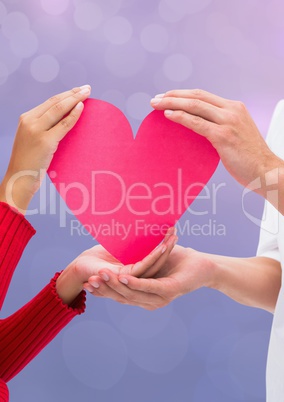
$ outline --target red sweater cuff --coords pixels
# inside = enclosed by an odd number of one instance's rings
[[[4,381],[3,382],[0,378],[0,402],[8,402],[9,400],[9,393],[8,388]]]

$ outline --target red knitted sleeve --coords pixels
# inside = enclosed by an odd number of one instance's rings
[[[9,394],[6,382],[10,380],[32,360],[60,331],[65,325],[71,321],[73,317],[85,311],[85,291],[81,292],[78,297],[74,300],[71,306],[64,304],[58,295],[56,289],[56,280],[61,273],[57,273],[51,281],[41,292],[22,308],[9,317],[0,321],[0,402],[8,402],[9,398]],[[0,309],[5,298],[12,276],[25,247],[35,231],[23,215],[19,213],[7,204],[0,202]]]
[[[20,258],[29,240],[35,233],[35,231],[28,221],[24,217],[24,216],[4,202],[0,202],[0,309],[1,309],[14,272]]]
[[[81,292],[70,307],[63,303],[56,290],[56,279],[60,275],[58,272],[48,285],[32,300],[14,314],[0,322],[0,349],[1,353],[0,368],[0,378],[6,382],[10,380],[30,362],[59,332],[64,327],[77,315],[85,311],[85,292]]]

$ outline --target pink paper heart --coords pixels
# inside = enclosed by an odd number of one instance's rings
[[[79,121],[60,144],[49,169],[51,179],[67,205],[78,219],[97,240],[114,256],[124,264],[133,263],[145,257],[163,238],[167,227],[174,225],[206,184],[214,172],[219,162],[219,156],[208,140],[188,129],[165,118],[163,112],[154,111],[148,115],[142,123],[135,140],[128,120],[118,108],[104,101],[90,99],[85,102],[84,111]]]

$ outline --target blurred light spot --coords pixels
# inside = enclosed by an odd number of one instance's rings
[[[141,33],[140,38],[142,45],[145,49],[151,52],[161,52],[167,47],[169,39],[167,31],[163,26],[156,24],[151,24],[143,28]]]
[[[105,63],[108,69],[114,76],[123,77],[130,77],[135,75],[143,69],[145,64],[146,59],[146,55],[145,51],[136,40],[132,39],[127,43],[121,46],[111,45],[108,46],[105,53]]]
[[[74,19],[76,26],[85,31],[91,31],[95,29],[99,26],[102,21],[103,17],[101,9],[97,4],[88,1],[86,2],[78,3],[78,4],[75,9],[74,15]]]
[[[164,21],[173,23],[177,22],[181,20],[185,17],[183,10],[182,10],[177,7],[172,7],[165,1],[167,0],[161,0],[159,4],[159,12],[160,16]]]
[[[231,354],[228,370],[230,374],[235,381],[238,381],[244,393],[246,393],[247,397],[252,397],[258,399],[262,397],[265,393],[265,376],[266,362],[269,340],[270,335],[268,331],[257,331],[244,335],[235,346]]]
[[[138,120],[142,120],[143,119],[152,111],[153,111],[152,107],[150,105],[150,101],[152,97],[148,94],[140,92],[132,94],[127,100],[126,107],[126,109],[128,114],[132,117]],[[154,316],[154,314],[151,315]]]
[[[188,350],[188,332],[186,327],[182,320],[177,315],[173,315],[167,324],[163,323],[162,327],[155,325],[153,332],[150,328],[143,332],[139,340],[139,333],[132,329],[132,334],[136,332],[135,339],[128,336],[127,341],[129,356],[137,366],[151,373],[167,373],[171,371],[180,364],[186,355]],[[141,321],[140,328],[144,325],[148,325]],[[151,333],[152,337],[148,337]]]
[[[39,0],[41,1],[41,5],[44,11],[49,14],[54,15],[59,15],[65,12],[67,9],[69,5],[69,0]]]
[[[10,39],[17,31],[25,31],[30,29],[30,25],[29,21],[27,17],[24,13],[20,12],[13,12],[9,14],[4,19],[1,29],[3,33],[6,37]]]
[[[73,250],[66,247],[61,247],[57,246],[49,247],[42,245],[35,253],[29,265],[29,279],[31,290],[35,292],[44,287],[50,280],[54,275],[56,271],[54,270],[60,271],[66,267],[75,257],[76,251]],[[48,183],[48,179],[43,179],[46,180],[44,184]],[[34,207],[39,208],[39,203]]]
[[[13,53],[10,46],[10,41],[0,33],[0,50],[1,48],[0,55],[0,62],[4,64],[8,70],[9,74],[10,74],[17,70],[17,69],[20,65],[23,59]]]
[[[104,32],[105,36],[109,42],[120,45],[125,43],[129,41],[131,39],[133,31],[132,27],[129,21],[125,18],[118,16],[112,18],[107,21],[104,27]]]
[[[2,24],[4,20],[7,15],[7,10],[5,6],[1,1],[0,3],[0,25]]]
[[[82,383],[94,389],[105,390],[112,388],[122,377],[125,372],[127,365],[127,349],[119,333],[108,324],[102,322],[88,321],[74,324],[66,330],[64,334],[62,348],[64,359],[68,369],[74,377]]]
[[[49,54],[56,55],[67,49],[70,41],[71,34],[70,30],[70,26],[64,21],[62,17],[43,16],[43,18],[39,18],[34,21],[32,28],[37,35],[39,39],[39,53],[44,54]],[[52,25],[52,29],[50,28]]]
[[[83,64],[76,61],[71,61],[61,65],[60,72],[60,79],[66,88],[72,88],[76,86],[80,86],[87,82],[87,72],[85,67]]]
[[[183,54],[173,54],[166,59],[163,66],[163,71],[166,77],[175,82],[181,82],[187,80],[191,75],[193,71],[193,67],[191,62],[189,58]]]
[[[0,61],[0,85],[4,84],[7,80],[9,75],[9,72],[7,67],[4,63]],[[2,151],[2,148],[1,149]]]
[[[194,14],[199,12],[205,9],[208,5],[212,3],[212,0],[189,0],[191,1],[185,0],[164,0],[166,3],[172,10],[179,9],[181,13],[185,15],[188,14]]]
[[[117,90],[108,90],[103,93],[100,98],[103,100],[112,104],[119,108],[120,110],[124,110],[125,108],[126,99],[125,95],[121,92]]]
[[[58,76],[60,68],[59,64],[57,60],[54,56],[50,55],[42,55],[37,57],[31,62],[30,71],[31,69],[31,74],[35,80],[44,83],[50,82],[52,81]]]
[[[27,58],[30,57],[35,54],[38,48],[38,39],[34,32],[30,30],[26,30],[24,31],[16,31],[12,36],[10,40],[10,44],[12,52],[16,55],[23,58]]]

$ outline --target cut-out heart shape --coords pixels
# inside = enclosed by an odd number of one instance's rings
[[[128,120],[118,108],[104,101],[89,99],[85,103],[84,111],[78,123],[61,142],[51,164],[48,172],[52,181],[69,208],[90,233],[114,256],[124,264],[136,262],[146,256],[163,238],[168,227],[174,225],[204,187],[214,172],[219,162],[219,156],[207,139],[180,125],[166,119],[162,111],[154,111],[148,115],[142,123],[135,139]]]

